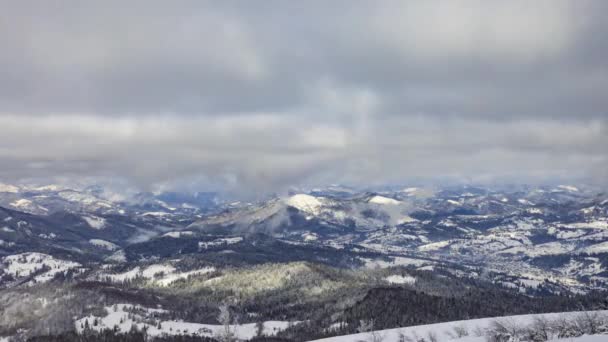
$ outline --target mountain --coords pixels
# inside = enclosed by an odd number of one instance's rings
[[[34,337],[39,329],[52,329],[59,334],[89,322],[96,320],[100,331],[119,318],[160,334],[165,326],[181,330],[169,335],[183,336],[185,327],[195,327],[199,337],[211,338],[206,329],[218,329],[217,310],[224,304],[237,313],[249,339],[255,322],[283,322],[269,336],[297,341],[315,337],[355,333],[364,321],[377,317],[376,327],[385,328],[458,319],[526,313],[608,308],[605,292],[608,280],[608,196],[591,188],[570,185],[543,187],[520,186],[500,188],[461,186],[428,189],[421,187],[387,187],[362,191],[336,186],[251,202],[227,202],[216,193],[138,193],[127,195],[114,194],[97,185],[72,190],[57,186],[1,186],[0,191],[0,294],[2,313],[28,311],[10,317],[39,317],[35,320],[0,321],[0,336],[14,336],[21,330]],[[52,323],[48,310],[25,298],[32,293],[69,313],[62,324]],[[30,304],[24,306],[8,298],[20,298]],[[114,311],[131,317],[113,316]],[[181,319],[189,324],[173,324]]]

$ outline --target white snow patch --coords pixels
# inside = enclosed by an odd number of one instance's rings
[[[218,336],[224,329],[224,325],[215,325],[156,319],[154,314],[164,313],[167,311],[160,309],[153,309],[136,306],[129,304],[117,304],[115,307],[111,306],[105,308],[108,315],[102,317],[88,316],[80,319],[75,322],[75,328],[78,333],[82,333],[86,324],[91,329],[95,331],[100,331],[108,329],[117,329],[117,331],[125,333],[130,331],[131,327],[136,326],[140,331],[145,328],[148,336],[179,335],[190,335],[212,337]],[[256,336],[256,323],[233,325],[230,328],[238,340],[248,340]],[[263,334],[267,336],[273,336],[278,332],[287,328],[291,322],[279,321],[267,321],[263,323],[264,328]],[[93,322],[97,319],[97,325],[93,326]]]
[[[565,313],[534,314],[477,319],[433,324],[391,329],[376,331],[373,335],[379,337],[384,342],[395,342],[402,341],[401,336],[411,340],[428,339],[428,335],[434,335],[437,341],[470,342],[486,342],[485,332],[490,328],[495,321],[503,322],[511,326],[516,326],[525,327],[534,323],[535,319],[542,318],[549,320],[557,320],[563,318],[572,321],[576,320],[579,315],[585,315],[581,312],[569,312]],[[359,333],[350,335],[332,337],[313,341],[311,342],[345,342],[366,341],[371,340],[373,334],[367,333]],[[593,336],[583,336],[577,339],[569,338],[555,341],[598,342],[606,340],[606,335],[597,335]],[[455,329],[461,329],[468,332],[468,336],[464,337],[456,337],[454,333]],[[602,315],[607,315],[608,311],[596,311]]]
[[[212,267],[207,267],[186,272],[180,272],[173,266],[169,264],[153,264],[144,268],[136,267],[131,270],[122,273],[114,274],[103,273],[95,275],[95,279],[106,280],[119,283],[136,279],[144,279],[152,281],[155,284],[161,286],[167,286],[180,279],[186,279],[191,276],[201,275],[211,273],[216,271],[216,269]]]
[[[40,211],[48,212],[48,209],[41,206],[37,205],[33,202],[31,200],[25,199],[20,199],[10,203],[10,206],[20,210],[29,212]]]
[[[91,228],[99,230],[105,228],[106,222],[107,221],[103,218],[95,216],[82,216],[82,217],[86,222],[89,226]]]
[[[99,239],[92,239],[88,242],[97,247],[98,247],[106,249],[110,251],[114,251],[120,248],[119,246],[111,242]]]
[[[106,261],[122,263],[127,261],[125,253],[123,250],[118,250],[110,256],[105,259]]]
[[[0,184],[0,193],[17,193],[19,192],[19,188],[15,186],[7,184],[1,183]]]
[[[169,232],[162,235],[164,237],[179,238],[183,236],[192,236],[194,233],[191,231],[171,231],[173,232]]]
[[[2,259],[2,264],[1,266],[5,273],[9,274],[16,278],[25,277],[38,273],[34,278],[35,282],[47,282],[55,277],[58,273],[64,273],[71,269],[77,268],[81,266],[79,263],[57,259],[50,255],[31,252],[33,253],[25,253],[7,256]],[[43,271],[46,267],[49,270]]]
[[[572,223],[563,225],[561,226],[565,228],[576,229],[608,229],[608,221],[604,221],[598,220],[596,221],[586,222],[582,222]]]
[[[377,195],[373,197],[367,202],[371,203],[383,205],[397,205],[401,204],[401,202],[397,200],[390,198],[382,196]]]
[[[461,202],[449,199],[448,198],[447,202],[453,205],[456,205],[459,206],[463,204]]]
[[[221,246],[225,246],[235,244],[240,242],[243,241],[243,237],[234,237],[230,238],[222,238],[216,239],[212,241],[207,241],[205,242],[201,241],[198,243],[199,247],[199,249],[207,249],[211,247]]]
[[[582,253],[592,254],[607,253],[608,251],[608,241],[593,245],[583,248],[578,252]]]
[[[396,275],[392,275],[385,278],[386,281],[391,284],[408,284],[410,285],[415,283],[417,278],[410,276]]]
[[[579,192],[579,189],[577,187],[569,185],[559,185],[557,188],[559,189],[568,191],[573,192]]]
[[[287,199],[286,204],[303,212],[309,213],[315,215],[319,214],[319,212],[322,206],[322,202],[317,198],[313,196],[305,194],[297,194]]]
[[[446,247],[452,242],[448,240],[444,241],[441,241],[420,246],[418,248],[419,251],[433,251]]]

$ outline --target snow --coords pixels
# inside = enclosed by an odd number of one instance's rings
[[[216,269],[212,267],[203,268],[191,271],[178,273],[173,273],[167,275],[161,279],[157,280],[157,283],[161,286],[168,286],[174,282],[181,279],[186,279],[191,276],[201,275],[211,273],[216,271]]]
[[[398,225],[410,223],[414,222],[418,222],[418,220],[409,216],[405,216],[401,218],[395,223]]]
[[[45,191],[58,191],[62,189],[62,187],[58,185],[50,184],[52,185],[47,185],[43,186],[28,188],[30,190],[42,192]]]
[[[100,230],[104,228],[106,224],[106,220],[102,218],[95,216],[83,216],[82,218],[86,221],[89,226],[94,229]]]
[[[572,229],[608,229],[608,221],[596,220],[597,221],[585,222],[581,222],[573,223],[562,225],[562,227]]]
[[[171,231],[173,232],[169,232],[162,235],[163,237],[178,238],[182,237],[183,236],[192,236],[194,233],[191,231]]]
[[[243,237],[234,237],[232,238],[222,238],[216,239],[212,241],[204,242],[202,241],[198,243],[200,249],[207,249],[210,247],[229,245],[235,244],[240,242],[243,241]]]
[[[305,242],[317,241],[318,239],[318,235],[314,233],[306,233],[302,235],[302,236]]]
[[[420,246],[418,248],[419,251],[434,251],[445,247],[449,245],[450,245],[451,241],[445,240],[447,241],[441,241]]]
[[[105,280],[106,279],[112,282],[118,282],[118,283],[127,281],[132,280],[136,278],[141,275],[140,269],[139,267],[135,267],[134,269],[122,273],[114,274],[103,274],[98,276],[98,278]]]
[[[297,194],[287,199],[286,204],[291,207],[295,208],[303,212],[315,215],[319,214],[320,210],[322,206],[322,202],[317,198],[313,196],[305,194]]]
[[[457,201],[453,200],[448,199],[450,200],[447,200],[447,202],[453,205],[456,205],[459,206],[463,204]]]
[[[161,212],[146,212],[141,215],[143,216],[150,216],[157,217],[172,216],[172,214],[171,213]]]
[[[537,208],[530,208],[526,210],[528,213],[533,214],[541,214],[544,212],[541,209]]]
[[[416,282],[416,278],[411,276],[393,275],[392,275],[385,278],[386,281],[391,284],[406,284],[410,285],[415,283]]]
[[[26,199],[20,199],[10,203],[10,206],[23,211],[30,212],[41,211],[48,212],[48,209],[44,208],[44,207],[36,205],[35,203],[30,200]]]
[[[114,251],[120,248],[119,246],[111,242],[103,240],[97,239],[92,239],[88,242],[95,246],[106,249],[110,251]]]
[[[127,259],[124,251],[122,250],[118,250],[110,256],[105,259],[106,261],[122,263],[127,261]]]
[[[2,267],[5,273],[9,274],[16,278],[27,277],[39,272],[45,267],[49,268],[49,270],[35,276],[34,278],[35,282],[47,282],[55,277],[56,275],[81,266],[79,263],[57,259],[50,255],[39,253],[23,253],[14,255],[7,256],[2,259]]]
[[[397,205],[401,204],[401,202],[397,200],[390,198],[385,197],[377,195],[377,196],[372,197],[368,202],[371,203],[383,205]]]
[[[96,317],[92,316],[83,317],[75,322],[75,328],[78,333],[82,333],[84,330],[85,322],[88,322],[89,328],[95,331],[99,331],[116,328],[120,332],[129,332],[132,326],[136,326],[140,330],[146,329],[148,336],[177,335],[189,335],[213,337],[219,335],[224,329],[224,325],[217,325],[194,323],[181,321],[165,320],[155,318],[155,314],[161,314],[166,312],[166,310],[146,308],[129,304],[117,304],[115,307],[111,306],[106,307],[107,315],[97,319],[99,323],[95,326],[92,324]],[[249,323],[251,324],[231,325],[231,330],[239,340],[247,340],[256,336],[256,323]],[[269,336],[273,336],[278,332],[287,328],[291,323],[283,321],[267,321],[263,323],[264,327],[263,334]]]
[[[415,194],[418,190],[418,188],[414,187],[408,187],[410,188],[406,188],[401,191],[408,194]]]
[[[586,247],[579,250],[580,253],[595,254],[603,253],[607,253],[608,251],[608,241],[604,242]]]
[[[515,254],[522,253],[527,255],[533,257],[544,255],[552,255],[563,254],[571,252],[576,249],[574,245],[558,242],[550,242],[548,243],[540,244],[533,246],[521,246],[513,247],[506,249],[498,251],[497,253],[502,254]]]
[[[557,188],[559,189],[568,191],[573,192],[579,192],[579,189],[577,187],[569,185],[559,185]]]
[[[169,265],[158,264],[154,264],[144,269],[141,273],[143,277],[148,279],[152,279],[159,275],[164,274],[172,273],[176,271],[176,270],[173,266]]]
[[[365,263],[365,267],[370,269],[387,268],[397,266],[407,266],[412,265],[418,267],[427,265],[432,262],[420,259],[416,259],[404,257],[389,257],[390,261],[387,261],[382,259],[360,258]]]
[[[557,342],[605,342],[607,338],[606,335],[584,335],[584,336],[569,338],[559,339],[553,341]]]
[[[562,313],[536,314],[467,320],[416,326],[375,331],[374,334],[384,342],[396,342],[400,341],[400,334],[418,341],[415,337],[428,339],[429,334],[436,335],[437,341],[470,342],[483,342],[487,341],[485,331],[491,326],[494,321],[504,322],[510,326],[515,326],[524,327],[533,323],[536,318],[544,318],[550,320],[555,320],[563,318],[573,320],[583,313],[577,312]],[[371,340],[372,335],[369,333],[359,333],[356,334],[332,337],[313,341],[311,342],[345,342],[366,341]],[[606,341],[607,335],[597,335],[595,336],[583,336],[575,339],[571,338],[556,341],[563,341],[592,342]],[[458,338],[454,334],[454,330],[461,328],[468,332],[468,336]],[[608,311],[599,311],[600,314],[608,314]]]
[[[132,280],[139,278],[149,280],[151,280],[153,284],[160,286],[168,286],[174,282],[181,279],[186,279],[191,276],[201,275],[211,273],[216,271],[216,269],[212,267],[207,267],[186,272],[180,272],[173,266],[169,264],[153,264],[144,268],[136,267],[126,272],[114,274],[102,273],[96,275],[95,278],[102,280],[110,280],[108,281],[119,283]]]
[[[11,247],[15,245],[15,243],[13,242],[7,242],[1,239],[0,240],[0,246],[6,246]]]
[[[17,193],[19,192],[19,188],[15,186],[7,184],[1,183],[0,184],[0,193]]]

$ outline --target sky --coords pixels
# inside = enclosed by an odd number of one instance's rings
[[[142,188],[194,186],[255,193],[277,191],[293,186],[337,183],[372,185],[443,179],[484,182],[501,181],[535,182],[550,179],[584,179],[603,184],[608,175],[608,2],[600,0],[502,1],[480,0],[436,1],[168,1],[14,1],[3,2],[0,20],[0,180],[104,178],[121,179]]]

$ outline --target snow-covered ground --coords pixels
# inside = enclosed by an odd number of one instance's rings
[[[191,236],[195,233],[191,231],[171,231],[173,232],[169,232],[162,235],[163,237],[178,238],[182,237],[183,236]]]
[[[141,330],[146,329],[148,336],[177,335],[191,335],[212,337],[216,336],[224,331],[225,327],[221,325],[204,324],[169,320],[164,320],[156,317],[160,314],[166,313],[166,310],[146,308],[129,304],[116,304],[118,305],[106,307],[107,315],[103,317],[88,316],[80,319],[75,322],[75,328],[78,333],[82,333],[86,327],[94,331],[101,331],[107,329],[115,329],[120,332],[127,333],[134,326]],[[233,325],[229,328],[237,338],[243,340],[247,340],[256,336],[256,323],[249,324]],[[290,323],[283,321],[268,321],[263,323],[263,334],[267,336],[273,336],[278,332],[287,328]]]
[[[114,251],[120,248],[119,246],[111,242],[99,239],[92,239],[88,242],[97,247],[98,247],[106,249],[110,251]]]
[[[372,197],[369,201],[369,203],[371,203],[383,205],[397,205],[401,204],[401,202],[397,200],[390,198],[389,198],[382,196],[377,195],[377,196]]]
[[[23,278],[38,273],[33,279],[36,282],[46,282],[54,278],[57,274],[66,272],[71,269],[79,268],[81,266],[79,263],[57,259],[49,255],[40,253],[24,253],[20,254],[12,255],[3,258],[0,267],[5,273],[9,274],[15,278]],[[43,271],[46,267],[47,271]]]
[[[213,240],[214,241],[199,242],[198,245],[200,249],[207,249],[211,247],[221,246],[225,246],[235,244],[240,242],[243,241],[243,237],[233,237],[231,238],[221,238]]]
[[[86,221],[89,226],[94,229],[101,229],[105,228],[106,222],[106,220],[100,217],[94,216],[83,216],[82,218]]]
[[[435,341],[442,342],[446,341],[455,342],[487,342],[487,332],[495,322],[499,322],[508,327],[523,328],[531,325],[538,319],[545,319],[551,321],[564,320],[568,322],[572,322],[586,314],[582,312],[570,312],[568,313],[558,313],[523,315],[467,320],[391,329],[361,333],[351,335],[339,336],[317,340],[314,342],[340,342],[373,341],[391,342],[408,341],[408,338],[413,341],[418,341],[423,338],[427,341],[432,341],[431,337],[435,337]],[[591,342],[608,341],[608,335],[597,335],[595,336],[583,336],[574,338],[560,339],[553,339],[553,341]],[[608,315],[608,311],[595,311],[588,314]]]
[[[144,268],[136,267],[128,271],[120,273],[99,273],[94,276],[95,279],[104,280],[119,283],[136,279],[146,279],[151,281],[156,285],[163,286],[167,286],[180,279],[186,279],[191,276],[201,275],[211,273],[215,271],[215,268],[209,267],[183,272],[178,271],[175,267],[169,264],[153,264]]]
[[[411,276],[395,275],[391,275],[385,278],[385,279],[388,283],[393,284],[413,284],[416,282],[416,278]]]

